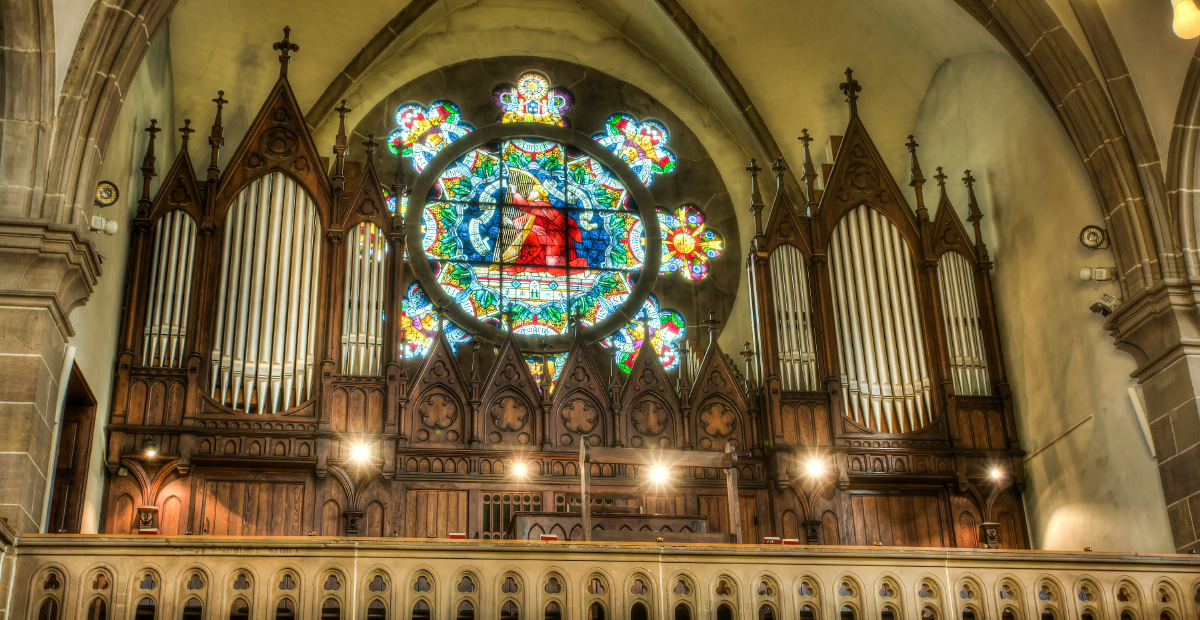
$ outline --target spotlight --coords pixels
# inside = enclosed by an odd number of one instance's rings
[[[363,442],[359,441],[352,444],[351,451],[351,456],[352,460],[360,464],[366,463],[371,457],[371,451],[369,446]]]
[[[825,464],[821,459],[813,457],[807,462],[805,467],[807,475],[814,477],[821,477],[825,472]]]
[[[520,478],[524,478],[528,476],[529,470],[528,465],[524,462],[518,462],[513,463],[513,469],[512,469],[514,476]]]
[[[653,465],[650,469],[649,473],[650,479],[655,485],[663,485],[669,480],[670,476],[669,470],[666,466],[660,465]]]
[[[1002,470],[997,467],[992,467],[989,472],[989,476],[994,480],[1000,480],[1003,476]]]
[[[149,457],[155,457],[157,454],[158,445],[156,440],[153,436],[145,438],[142,447],[146,456]]]

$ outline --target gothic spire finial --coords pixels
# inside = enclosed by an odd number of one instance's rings
[[[755,158],[750,158],[750,165],[745,169],[751,173],[751,195],[752,203],[751,208],[752,213],[756,207],[759,208],[763,207],[762,199],[758,184],[758,174],[762,169],[757,164]]]
[[[969,215],[967,219],[973,226],[976,245],[981,248],[984,246],[982,239],[980,223],[984,216],[979,208],[977,199],[973,188],[975,180],[969,168],[962,179],[968,190],[968,203]],[[986,255],[986,250],[983,250],[981,255]]]
[[[186,151],[188,150],[188,146],[190,134],[195,132],[195,130],[190,128],[191,119],[185,119],[184,126],[178,129],[182,135],[181,140],[181,150]]]
[[[939,166],[937,168],[937,173],[934,177],[939,185],[944,194],[945,188],[945,182],[948,177],[943,173],[943,167]]]
[[[846,82],[841,83],[839,86],[843,93],[845,94],[850,105],[850,113],[852,118],[857,115],[857,105],[858,93],[863,90],[859,82],[853,78],[853,70],[849,67],[845,70]]]
[[[299,51],[299,46],[290,41],[290,26],[284,26],[284,36],[282,40],[273,44],[272,49],[281,52],[279,56],[280,66],[280,77],[284,79],[287,75],[288,66],[291,60],[290,53]]]
[[[917,205],[917,211],[918,219],[923,221],[928,219],[928,211],[925,205],[923,195],[923,186],[926,180],[923,175],[919,162],[916,149],[919,145],[915,140],[914,136],[910,134],[908,137],[908,141],[905,145],[908,149],[910,154],[911,176],[909,185],[914,189]]]
[[[160,132],[161,128],[157,127],[157,119],[150,119],[150,125],[144,130],[149,134],[149,138],[141,169],[143,177],[143,184],[141,197],[139,200],[139,211],[148,210],[151,202],[150,189],[151,180],[155,174],[155,148],[156,134]]]
[[[212,100],[217,106],[214,122],[209,137],[209,142],[211,150],[210,165],[207,171],[207,179],[210,184],[215,184],[219,174],[218,162],[220,146],[223,146],[223,133],[222,114],[223,106],[229,101],[224,98],[224,90],[218,90],[218,97]]]
[[[372,159],[375,151],[378,144],[375,140],[375,133],[369,133],[367,140],[362,142],[362,144],[365,148],[368,160]]]
[[[803,162],[803,177],[805,182],[807,197],[807,215],[811,217],[817,208],[815,182],[817,175],[814,162],[813,162],[810,150],[810,144],[813,139],[806,128],[801,131],[801,135],[798,139],[802,142],[804,159]]]
[[[344,190],[345,178],[345,154],[348,150],[347,136],[345,130],[345,115],[351,110],[346,107],[346,100],[343,99],[340,106],[334,110],[339,114],[339,128],[335,139],[335,143],[333,149],[335,157],[333,180],[334,188],[336,192],[340,192]]]

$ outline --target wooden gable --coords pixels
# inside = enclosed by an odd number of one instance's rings
[[[440,330],[428,353],[412,381],[407,406],[410,432],[408,436],[413,443],[464,443],[468,438],[470,430],[468,426],[469,399],[466,382],[448,341]]]
[[[845,214],[860,204],[869,205],[885,215],[898,229],[905,238],[915,257],[920,247],[920,236],[916,219],[902,192],[895,182],[861,120],[856,114],[852,114],[847,129],[838,149],[815,219],[819,221],[818,229],[823,236],[830,235]],[[827,247],[829,238],[814,239],[814,246]]]
[[[244,138],[229,161],[218,185],[214,218],[219,226],[232,202],[245,186],[256,178],[273,171],[282,172],[296,179],[315,202],[324,228],[330,230],[331,214],[330,197],[332,193],[330,181],[323,168],[322,158],[305,123],[304,118],[286,76],[281,76],[261,107]]]
[[[391,215],[388,211],[386,201],[381,189],[381,184],[372,155],[368,155],[357,176],[356,182],[348,198],[340,205],[332,228],[346,230],[364,221],[373,223],[384,231],[388,231]]]
[[[963,255],[973,264],[978,262],[975,246],[971,243],[969,234],[959,217],[954,207],[946,195],[945,188],[941,186],[939,200],[933,224],[932,247],[932,256],[937,257],[948,251],[955,251]]]
[[[485,444],[531,445],[537,441],[537,420],[541,413],[540,404],[542,396],[538,389],[538,383],[533,377],[524,356],[511,333],[509,333],[484,381],[484,390],[481,396],[481,409],[483,434],[481,438]]]
[[[152,222],[174,210],[182,210],[192,217],[197,224],[201,222],[205,204],[193,172],[194,168],[187,149],[185,148],[180,151],[164,179],[148,212],[136,214],[139,219],[144,218]]]
[[[552,414],[547,421],[548,434],[552,439],[556,437],[555,444],[562,445],[562,434],[588,434],[599,435],[601,445],[610,445],[612,440],[607,436],[605,418],[611,410],[610,400],[602,376],[586,346],[582,341],[577,339],[569,352],[553,394]]]

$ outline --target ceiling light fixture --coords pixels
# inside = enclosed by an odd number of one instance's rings
[[[1184,39],[1192,39],[1200,36],[1200,10],[1197,6],[1195,0],[1173,0],[1173,19],[1172,28],[1177,36]]]

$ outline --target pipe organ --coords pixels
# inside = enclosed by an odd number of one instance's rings
[[[837,333],[843,365],[840,381],[848,415],[868,428],[889,433],[902,433],[925,427],[931,419],[929,378],[925,363],[925,347],[918,319],[917,294],[910,251],[897,230],[880,212],[860,204],[847,213],[835,228],[829,243],[830,278],[835,294]]]
[[[316,146],[286,77],[292,45],[284,38],[280,79],[223,170],[218,165],[223,136],[221,94],[208,144],[209,167],[198,179],[186,139],[156,193],[149,192],[155,169],[153,126],[137,212],[105,462],[110,472],[102,521],[106,532],[157,531],[166,534],[388,536],[497,538],[508,529],[495,515],[529,514],[530,532],[574,540],[584,534],[557,514],[578,511],[584,482],[596,511],[686,516],[748,542],[774,536],[818,544],[1027,547],[1021,504],[1024,473],[988,278],[991,263],[980,234],[981,213],[972,190],[968,200],[974,243],[945,194],[945,175],[938,174],[940,201],[931,220],[914,140],[909,142],[915,210],[895,183],[857,114],[855,88],[846,132],[831,142],[834,159],[817,173],[805,133],[800,196],[789,192],[782,161],[776,165],[779,187],[769,212],[760,194],[757,165],[750,168],[755,233],[741,294],[751,295],[753,342],[747,343],[745,376],[719,347],[719,321],[683,317],[711,331],[707,348],[695,340],[667,366],[651,346],[641,347],[624,374],[598,344],[577,337],[564,354],[508,336],[502,341],[448,339],[440,315],[407,316],[402,298],[414,288],[411,256],[424,260],[424,249],[387,202],[406,193],[402,176],[384,181],[374,138],[363,143],[365,162],[348,161],[348,134],[369,135],[371,126],[346,132],[344,103],[331,159]],[[676,465],[669,486],[649,486],[646,464],[578,462],[581,443],[664,455],[729,450],[725,468]],[[433,337],[419,348],[402,339],[415,321]],[[629,519],[597,519],[597,528]],[[681,150],[678,162],[701,159]]]
[[[167,214],[155,224],[153,232],[154,244],[150,283],[142,362],[144,366],[178,367],[182,365],[186,340],[196,234],[196,223],[186,212],[174,211]]]
[[[805,257],[796,247],[782,244],[773,251],[770,258],[773,268],[770,273],[773,289],[780,379],[784,390],[811,391],[819,389],[812,323],[813,318],[809,296],[809,287]]]
[[[955,392],[960,394],[988,396],[991,392],[986,363],[982,328],[974,283],[974,274],[968,259],[956,252],[948,252],[939,259],[938,270],[938,280],[942,295],[941,299],[944,315],[947,342]]]
[[[377,376],[382,372],[380,363],[383,344],[384,301],[387,253],[388,244],[381,229],[373,223],[362,223],[351,232],[352,238],[346,245],[346,259],[342,339],[342,370],[344,374]]]
[[[231,408],[247,412],[277,413],[304,402],[310,397],[314,371],[321,228],[312,200],[296,181],[282,172],[272,172],[256,180],[239,193],[226,218],[223,233],[213,350],[210,397]]]

